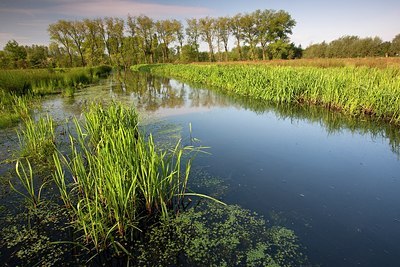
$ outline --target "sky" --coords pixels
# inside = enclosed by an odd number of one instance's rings
[[[84,18],[115,17],[126,18],[128,14],[133,16],[143,14],[155,19],[175,18],[184,22],[185,18],[198,18],[207,16],[218,17],[250,12],[260,9],[286,10],[296,22],[291,39],[296,45],[300,45],[304,48],[314,43],[319,43],[323,41],[329,42],[342,36],[349,35],[356,35],[362,37],[379,37],[386,41],[391,41],[400,31],[400,0],[337,0],[333,1],[313,0],[248,0],[244,1],[234,0],[173,0],[169,1],[157,0],[90,0],[86,1],[78,0],[0,0],[0,50],[10,40],[15,39],[20,45],[29,45],[33,44],[48,45],[50,41],[47,31],[48,25],[56,22],[60,19],[71,20],[79,20]]]

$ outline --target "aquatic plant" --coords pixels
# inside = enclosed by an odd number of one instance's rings
[[[193,208],[173,219],[162,223],[148,232],[142,242],[137,242],[136,251],[132,251],[132,255],[137,255],[138,265],[179,266],[183,265],[194,266],[300,266],[308,264],[307,257],[303,254],[303,250],[294,232],[286,228],[276,226],[268,228],[265,220],[256,214],[237,206],[232,205],[224,206],[209,202]]]
[[[67,214],[54,203],[43,201],[38,209],[31,209],[27,214],[25,210],[17,213],[16,210],[0,211],[0,224],[2,227],[0,233],[0,259],[3,266],[52,266],[59,265],[66,261],[72,262],[70,252],[74,247],[66,243],[56,242],[57,239],[67,235],[64,223]]]
[[[42,190],[45,183],[42,183],[37,190],[34,181],[33,171],[29,160],[26,160],[26,164],[28,169],[28,172],[25,167],[20,160],[17,160],[16,167],[16,173],[19,181],[25,192],[21,190],[17,189],[11,181],[9,182],[12,189],[17,193],[24,197],[24,198],[29,204],[30,208],[36,209],[40,203]]]
[[[69,158],[58,153],[53,156],[56,167],[54,178],[66,207],[70,207],[71,213],[75,227],[83,233],[83,240],[94,245],[97,250],[101,250],[112,244],[117,244],[116,238],[131,238],[137,234],[139,228],[144,229],[160,218],[166,219],[170,216],[171,212],[178,211],[183,200],[191,164],[190,159],[185,162],[182,158],[183,150],[192,150],[192,147],[183,147],[179,141],[170,151],[157,151],[151,135],[145,139],[138,129],[137,115],[134,109],[125,107],[120,104],[113,103],[110,107],[104,108],[100,105],[92,105],[85,114],[85,121],[82,125],[75,119],[76,138],[70,136],[72,154]]]
[[[54,131],[55,127],[53,119],[48,115],[45,117],[41,117],[36,121],[30,117],[24,119],[24,124],[22,129],[18,132],[17,132],[19,140],[21,153],[22,157],[32,158],[41,161],[45,161],[52,156],[55,149],[55,135]]]
[[[306,67],[274,66],[255,64],[235,64],[231,65],[203,64],[180,65],[164,64],[156,65],[142,65],[132,66],[132,70],[138,70],[149,71],[154,74],[180,78],[184,80],[208,85],[212,87],[216,87],[229,93],[276,103],[299,103],[316,104],[354,116],[367,115],[388,121],[395,124],[400,124],[400,68],[391,67],[380,69],[365,67],[352,67],[330,68]]]

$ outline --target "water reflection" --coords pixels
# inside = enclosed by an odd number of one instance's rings
[[[133,105],[142,112],[160,117],[210,111],[215,108],[232,107],[238,109],[249,110],[258,114],[273,113],[282,120],[290,120],[294,123],[305,121],[318,124],[326,130],[328,134],[336,134],[345,130],[357,134],[367,134],[377,138],[387,139],[393,152],[400,156],[400,128],[386,123],[377,121],[367,117],[354,118],[316,106],[275,104],[223,93],[217,89],[209,90],[195,84],[186,84],[173,79],[162,77],[156,77],[146,73],[129,73],[125,75],[117,74],[104,81],[99,85],[86,88],[76,93],[74,97],[70,98],[53,97],[44,102],[45,109],[58,119],[80,115],[83,107],[92,101],[108,102],[116,100]]]
[[[348,130],[353,133],[362,134],[368,134],[378,138],[387,138],[391,147],[393,152],[400,155],[400,128],[368,117],[360,117],[356,118],[315,106],[284,104],[275,104],[257,100],[227,94],[222,92],[217,89],[211,90],[203,89],[205,88],[195,84],[189,85],[175,80],[163,77],[156,77],[149,74],[135,73],[131,73],[125,77],[126,92],[121,89],[122,82],[116,83],[113,89],[114,92],[125,93],[130,93],[133,101],[138,108],[143,110],[156,112],[161,109],[182,109],[181,112],[184,113],[185,108],[193,108],[234,107],[252,111],[258,114],[273,112],[278,117],[285,120],[290,118],[293,122],[304,121],[320,124],[330,134],[339,133],[344,130]],[[202,111],[205,109],[198,109]]]

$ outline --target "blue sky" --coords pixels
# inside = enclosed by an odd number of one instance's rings
[[[282,9],[290,13],[297,23],[291,37],[292,41],[305,47],[313,43],[318,43],[324,41],[330,41],[345,35],[357,35],[361,37],[370,37],[379,36],[385,41],[390,41],[395,35],[400,34],[400,0],[382,0],[378,1],[358,0],[338,0],[334,1],[312,0],[249,0],[245,1],[231,0],[198,0],[182,1],[174,0],[170,1],[154,0],[90,0],[86,1],[78,0],[0,0],[0,50],[8,40],[14,39],[21,44],[49,44],[47,29],[48,25],[60,19],[70,20],[111,16],[126,18],[127,14],[135,15],[144,14],[155,19],[173,18],[182,19],[196,17],[233,15],[239,13],[251,12],[257,9]]]

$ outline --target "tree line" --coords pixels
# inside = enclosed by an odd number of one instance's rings
[[[144,15],[134,16],[128,15],[126,20],[119,18],[111,17],[70,21],[66,20],[60,20],[48,26],[48,31],[51,42],[49,46],[38,45],[26,46],[19,45],[15,40],[10,40],[0,52],[0,68],[33,68],[95,66],[104,64],[127,67],[134,64],[147,63],[219,61],[260,60],[276,59],[309,58],[337,58],[399,56],[400,52],[400,33],[390,42],[384,42],[379,37],[369,38],[361,38],[357,36],[345,36],[328,43],[324,42],[310,45],[304,50],[291,42],[289,37],[296,23],[288,12],[281,10],[276,11],[267,9],[246,13],[240,13],[233,16],[193,18],[186,19],[185,26],[181,21],[173,19],[156,20]]]
[[[377,57],[400,56],[400,33],[393,38],[392,42],[384,42],[380,37],[373,37],[361,38],[357,36],[344,36],[332,41],[328,43],[324,42],[308,46],[303,52],[303,58],[346,58],[369,57]]]
[[[51,41],[50,46],[21,46],[14,40],[8,42],[3,51],[0,51],[0,66],[4,68],[44,67],[57,67],[90,66],[105,64],[124,66],[141,63],[186,62],[203,61],[253,60],[279,58],[293,58],[301,56],[301,50],[292,43],[289,37],[296,22],[288,12],[281,10],[277,11],[266,9],[242,14],[240,13],[230,17],[208,17],[186,19],[185,27],[181,21],[174,19],[155,20],[145,15],[135,16],[128,15],[126,20],[119,18],[111,17],[70,21],[62,20],[48,26],[48,31]],[[201,51],[200,45],[207,47],[207,52]]]

